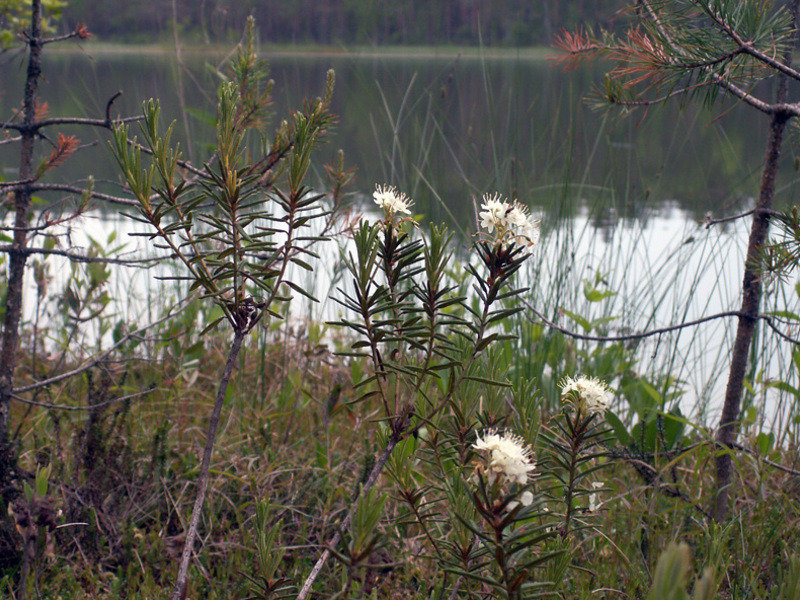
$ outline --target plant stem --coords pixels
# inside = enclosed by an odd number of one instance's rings
[[[347,515],[339,528],[339,530],[330,541],[307,577],[296,600],[306,600],[310,594],[312,586],[331,554],[330,548],[338,545],[341,540],[342,535],[349,527],[353,513],[351,510]],[[362,494],[366,492],[377,483],[378,477],[386,463],[394,448],[400,439],[398,434],[393,434],[372,469],[367,480],[363,486],[360,493]]]
[[[585,427],[579,411],[575,411],[575,420],[571,427],[572,433],[570,441],[570,448],[569,479],[565,495],[565,500],[566,504],[563,533],[563,537],[567,538],[574,510],[573,508],[574,488],[575,482],[577,475],[577,465],[578,457],[582,443],[583,434]]]
[[[246,333],[244,329],[236,328],[234,332],[234,338],[219,386],[215,404],[210,421],[198,479],[198,489],[194,507],[189,527],[187,531],[180,565],[174,589],[169,600],[185,600],[187,588],[188,572],[190,561],[208,486],[208,479],[212,452],[229,381],[232,373]]]

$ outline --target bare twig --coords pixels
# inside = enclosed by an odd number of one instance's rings
[[[648,107],[661,104],[673,98],[686,93],[690,93],[702,87],[710,85],[712,83],[700,83],[678,89],[658,98],[650,99],[624,100],[617,98],[606,97],[609,102],[616,105],[631,108]]]
[[[194,544],[207,491],[211,456],[227,389],[246,331],[242,329],[235,329],[233,342],[229,351],[225,368],[220,383],[215,404],[209,424],[198,480],[198,490],[189,526],[186,535],[181,561],[172,595],[170,600],[185,600],[188,578],[188,571],[191,558],[194,551]]]
[[[783,339],[788,342],[796,345],[800,345],[800,340],[794,338],[783,332],[773,323],[774,317],[767,315],[758,315],[757,318],[764,321],[777,335]]]
[[[748,448],[737,442],[733,442],[731,447],[757,457],[762,462],[772,467],[789,474],[796,476],[800,476],[800,471],[788,467],[770,460],[760,455],[760,453],[752,449]]]
[[[727,92],[747,104],[765,114],[773,115],[776,114],[784,114],[790,116],[800,116],[800,105],[782,102],[774,103],[768,103],[755,97],[749,92],[715,75],[713,79],[715,83]]]
[[[19,402],[30,405],[44,408],[68,411],[89,411],[104,407],[113,404],[128,401],[151,393],[158,388],[152,386],[151,388],[125,396],[86,406],[77,406],[47,403],[36,401],[24,398],[17,395],[12,395],[13,399]]]
[[[634,341],[668,333],[695,326],[711,321],[724,318],[745,316],[763,321],[784,340],[796,345],[800,345],[800,340],[792,337],[778,329],[774,322],[774,316],[761,314],[753,315],[746,315],[740,311],[729,311],[718,313],[690,321],[686,321],[682,323],[635,333],[612,336],[591,335],[579,333],[561,326],[548,319],[531,304],[527,299],[521,298],[522,303],[546,326],[572,338],[587,341],[610,342],[617,342]]]
[[[78,195],[85,193],[85,189],[67,184],[49,183],[35,183],[30,186],[31,191],[60,191]],[[93,191],[91,197],[95,199],[101,200],[115,204],[134,207],[139,205],[137,201],[129,199]]]
[[[721,223],[729,222],[740,219],[753,215],[756,209],[752,209],[743,213],[727,217],[716,219],[713,218],[711,212],[707,213],[703,222],[706,229],[710,229],[714,225]]]
[[[163,259],[157,258],[131,259],[124,259],[104,257],[94,257],[64,250],[27,247],[19,251],[26,255],[50,255],[66,257],[72,262],[79,263],[93,263],[112,264],[124,266],[138,266],[150,264]],[[11,245],[0,245],[0,253],[8,253],[16,249]]]
[[[110,125],[112,121],[110,113],[112,107],[117,98],[118,98],[122,95],[122,91],[120,90],[111,96],[111,98],[107,101],[105,113],[106,117],[106,122]]]
[[[42,45],[66,40],[71,39],[77,37],[82,37],[81,33],[77,30],[76,30],[64,35],[41,39],[40,42]]]
[[[353,515],[352,510],[345,518],[339,527],[339,529],[328,544],[307,577],[299,593],[295,600],[306,600],[311,592],[311,587],[329,558],[331,553],[331,548],[335,548],[341,540],[342,532],[348,530]],[[379,475],[397,443],[396,437],[392,437],[378,458],[361,490],[362,494],[366,492],[376,484]]]
[[[640,461],[654,458],[658,456],[665,458],[672,458],[679,455],[704,446],[713,447],[720,449],[729,450],[729,448],[724,447],[712,440],[706,440],[668,450],[663,450],[656,455],[655,453],[638,453],[634,454],[611,450],[612,451],[599,452],[585,455],[588,458],[606,458],[620,459],[628,462],[639,461],[639,464],[656,473],[655,468],[648,463]],[[764,457],[757,451],[747,447],[738,442],[734,442],[730,445],[730,449],[737,450],[758,457],[759,460],[770,466],[779,470],[795,476],[800,476],[800,470],[796,470],[771,460]]]
[[[528,301],[522,297],[521,300],[526,306],[542,323],[548,327],[573,338],[587,341],[610,342],[632,341],[646,338],[698,325],[710,321],[722,318],[735,317],[741,316],[740,311],[730,311],[719,313],[698,319],[678,324],[636,333],[613,336],[605,336],[582,334],[563,327],[549,320]]]
[[[112,121],[105,119],[82,118],[70,117],[58,117],[40,120],[33,123],[31,127],[37,130],[46,127],[56,125],[78,125],[91,126],[109,129],[116,124],[123,123],[136,122],[142,120],[143,116],[135,116],[116,119]]]
[[[172,309],[165,315],[161,318],[138,329],[125,335],[117,342],[105,351],[92,357],[86,361],[80,366],[72,370],[50,378],[12,390],[13,394],[18,396],[19,394],[49,386],[84,372],[89,369],[102,362],[116,350],[132,339],[139,337],[142,333],[172,318],[184,310],[199,294],[195,293],[187,298],[180,304]]]
[[[34,178],[29,178],[24,180],[17,180],[6,182],[0,182],[0,189],[12,191],[17,188],[25,186],[31,184],[37,180]]]
[[[199,169],[195,167],[189,162],[181,160],[177,160],[176,163],[181,167],[194,174],[195,175],[203,177],[208,177],[208,172],[204,169]],[[134,142],[128,138],[127,143],[146,154],[153,155],[153,152],[150,148]]]

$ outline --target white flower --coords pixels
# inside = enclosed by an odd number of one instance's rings
[[[529,248],[537,244],[540,236],[540,222],[532,219],[528,212],[528,208],[515,200],[513,208],[507,214],[506,218],[508,222],[510,231],[512,229],[512,238],[515,243],[520,246],[525,246]]]
[[[398,192],[394,186],[383,186],[377,185],[376,190],[373,194],[374,202],[382,208],[387,218],[391,218],[397,213],[411,214],[409,208],[413,203],[405,194]]]
[[[528,473],[535,469],[535,464],[532,459],[532,451],[520,437],[508,432],[500,434],[490,430],[484,433],[484,439],[477,435],[477,441],[473,446],[476,450],[489,452],[487,481],[492,485],[498,476],[508,482],[518,483],[524,486],[528,481]]]
[[[576,379],[567,377],[561,382],[562,398],[565,400],[571,398],[577,401],[579,409],[587,415],[592,415],[598,413],[602,413],[607,409],[609,402],[608,388],[606,383],[596,378],[588,378],[584,376],[580,376]]]
[[[505,228],[506,220],[506,214],[510,207],[508,203],[501,200],[501,196],[497,194],[490,196],[486,193],[483,197],[483,203],[481,206],[485,211],[478,213],[481,220],[481,227],[485,228],[489,233],[493,232],[496,226],[499,232]]]
[[[539,221],[533,220],[529,214],[526,206],[516,201],[510,203],[506,201],[498,194],[491,195],[485,194],[481,206],[483,211],[479,213],[480,227],[486,229],[490,234],[497,230],[495,237],[496,243],[503,244],[512,243],[516,245],[529,248],[537,244],[540,236]]]

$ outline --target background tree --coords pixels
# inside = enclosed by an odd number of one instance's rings
[[[13,441],[9,435],[11,404],[16,394],[15,386],[25,278],[29,256],[59,254],[77,262],[92,260],[86,256],[46,247],[44,241],[54,226],[77,218],[86,212],[92,199],[124,203],[128,201],[95,192],[91,184],[85,189],[68,185],[47,183],[46,174],[63,164],[80,146],[80,139],[58,133],[54,139],[44,132],[51,128],[66,125],[77,125],[110,129],[112,124],[110,115],[113,99],[108,101],[105,118],[95,119],[73,118],[48,118],[46,104],[40,98],[38,86],[42,71],[42,51],[47,44],[73,38],[86,39],[91,35],[83,24],[78,24],[72,32],[61,36],[46,37],[49,8],[60,9],[61,3],[35,0],[25,6],[29,16],[29,27],[21,33],[15,30],[20,26],[22,3],[4,3],[3,22],[3,35],[10,34],[15,41],[20,35],[27,47],[27,69],[21,110],[0,125],[6,133],[2,143],[19,145],[19,165],[17,179],[0,183],[0,191],[8,195],[13,213],[12,226],[4,228],[11,243],[0,246],[0,251],[8,255],[8,270],[0,312],[3,316],[2,335],[0,339],[0,489],[5,497],[12,497],[19,491],[14,483],[16,462]],[[32,199],[34,194],[53,193],[72,195],[74,203],[62,212],[42,213],[37,224],[33,225]]]
[[[800,73],[791,66],[796,34],[798,2],[775,3],[765,0],[732,1],[728,0],[638,0],[630,9],[637,20],[624,36],[618,37],[601,30],[597,35],[582,29],[563,33],[557,45],[568,53],[564,59],[569,67],[590,56],[602,55],[612,59],[618,65],[607,75],[605,87],[599,94],[602,105],[620,108],[625,111],[655,106],[671,100],[682,102],[700,101],[711,104],[726,96],[748,105],[768,118],[769,134],[756,206],[742,217],[752,216],[742,284],[742,297],[724,402],[716,437],[719,447],[716,463],[716,491],[712,513],[718,522],[727,518],[732,465],[731,449],[736,439],[743,391],[752,341],[758,320],[762,286],[760,258],[766,245],[775,189],[775,181],[787,123],[800,114],[800,105],[789,100],[788,80],[800,80]],[[768,80],[775,80],[773,100],[765,99],[758,84]]]
[[[293,113],[290,121],[284,120],[272,135],[266,132],[273,81],[267,80],[266,63],[257,58],[254,43],[254,18],[248,18],[246,40],[230,70],[230,80],[218,90],[216,151],[201,169],[181,170],[180,149],[170,141],[174,123],[162,134],[159,126],[159,106],[152,99],[144,107],[143,144],[129,138],[127,124],[115,129],[113,152],[137,204],[137,220],[150,225],[155,248],[165,249],[187,272],[183,277],[220,309],[221,315],[206,327],[205,332],[226,321],[233,334],[210,420],[198,479],[196,500],[187,532],[172,600],[181,600],[186,597],[190,563],[206,496],[212,451],[230,378],[245,338],[263,318],[283,318],[277,308],[290,302],[293,292],[312,300],[311,293],[295,281],[297,266],[304,273],[313,269],[307,261],[318,259],[318,247],[325,237],[308,230],[315,220],[324,220],[326,233],[332,224],[332,209],[321,202],[326,195],[317,193],[305,182],[314,149],[335,121],[329,110],[334,83],[334,71],[329,71],[324,94]],[[142,166],[142,150],[153,157],[149,167]],[[331,173],[340,183],[343,175],[332,169]],[[261,149],[261,155],[254,154],[253,145]]]

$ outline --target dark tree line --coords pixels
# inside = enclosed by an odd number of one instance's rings
[[[185,37],[203,42],[221,42],[236,39],[247,16],[254,14],[262,42],[379,45],[438,45],[442,44],[520,46],[549,44],[554,34],[563,28],[574,28],[579,24],[594,24],[613,29],[619,11],[628,3],[624,0],[259,0],[174,0],[179,28]],[[125,3],[102,0],[71,0],[64,10],[64,26],[68,28],[82,21],[100,38],[137,42],[151,42],[171,36],[173,31],[173,2],[161,0],[129,0]]]

